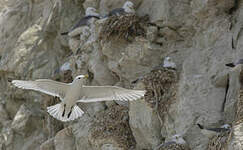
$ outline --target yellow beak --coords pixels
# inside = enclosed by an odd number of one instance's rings
[[[87,74],[83,76],[86,78],[89,78],[89,75]]]

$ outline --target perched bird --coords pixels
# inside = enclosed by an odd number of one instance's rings
[[[170,57],[167,57],[163,60],[165,61],[161,64],[152,68],[150,71],[150,72],[162,69],[163,68],[167,68],[175,70],[176,68],[176,64],[173,62],[172,61]],[[136,79],[131,82],[133,84],[137,83],[139,80],[143,79],[145,75],[141,76],[140,77]]]
[[[126,1],[123,6],[122,8],[116,8],[110,11],[105,17],[115,16],[119,16],[127,13],[135,13],[134,4],[130,1]]]
[[[187,144],[186,142],[180,134],[175,134],[177,135],[172,136],[172,138],[164,143],[162,144],[161,144],[155,148],[153,149],[156,150],[190,150],[190,149]]]
[[[145,95],[145,90],[132,90],[114,86],[88,86],[84,85],[86,80],[89,77],[86,75],[79,75],[74,79],[72,83],[67,84],[47,79],[40,79],[33,81],[12,80],[12,83],[16,86],[20,88],[33,90],[42,92],[50,95],[59,97],[61,99],[61,103],[48,107],[47,106],[47,111],[50,115],[59,120],[64,121],[70,121],[76,119],[81,116],[85,113],[75,104],[81,102],[87,103],[90,102],[106,101],[113,100],[119,100],[124,101],[135,100],[140,98]]]
[[[243,64],[243,59],[240,59],[236,61],[231,63],[225,64],[226,66],[230,67],[234,67],[240,64]]]
[[[90,19],[94,18],[99,19],[100,19],[100,15],[96,12],[96,9],[92,7],[88,7],[86,10],[85,15],[86,16],[82,18],[78,21],[80,22],[78,22],[72,27],[70,31],[61,33],[61,35],[68,35],[69,33],[82,26],[86,26],[90,24]]]
[[[220,133],[230,131],[231,127],[229,124],[222,125],[221,127],[217,128],[211,128],[205,127],[202,125],[198,123],[199,124],[197,124],[200,129],[201,129],[201,133],[208,137],[209,138],[211,138],[216,135]]]
[[[176,64],[173,62],[172,61],[170,57],[166,57],[164,60],[164,62],[163,67],[168,68],[176,69],[174,68],[176,68]]]

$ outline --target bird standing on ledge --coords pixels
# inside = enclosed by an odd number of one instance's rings
[[[135,12],[134,8],[134,4],[130,1],[126,1],[122,8],[116,8],[110,11],[105,17],[115,16],[119,16],[125,14],[130,13],[134,14]]]
[[[217,128],[211,128],[205,127],[202,125],[198,123],[197,126],[201,129],[201,133],[209,138],[211,138],[216,135],[220,133],[230,131],[231,127],[229,124],[222,125],[221,127]]]
[[[225,64],[226,66],[230,67],[234,67],[240,64],[243,64],[243,59],[240,59],[236,61],[231,63]]]
[[[60,34],[63,35],[68,35],[69,33],[82,26],[86,26],[90,24],[89,20],[93,18],[100,19],[100,15],[96,12],[96,9],[92,7],[88,7],[86,10],[85,15],[86,16],[82,18],[71,28],[72,29],[67,32],[64,32]]]

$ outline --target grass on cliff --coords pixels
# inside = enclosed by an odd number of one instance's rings
[[[102,40],[120,39],[124,39],[128,40],[137,36],[141,36],[145,37],[145,29],[149,20],[148,16],[140,17],[137,16],[133,14],[125,14],[127,15],[116,16],[112,16],[108,18],[107,19],[102,27],[99,38]]]

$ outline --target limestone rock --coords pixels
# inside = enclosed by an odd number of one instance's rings
[[[63,130],[59,131],[56,135],[54,139],[55,146],[55,150],[71,150],[75,149],[74,140],[74,138],[72,134],[72,129],[68,128],[64,128]]]
[[[13,120],[12,125],[11,123],[11,128],[16,132],[21,134],[25,136],[29,136],[34,131],[39,128],[40,128],[39,126],[41,122],[41,118],[38,118],[38,116],[36,116],[35,117],[34,112],[32,112],[24,103],[19,109]]]
[[[79,122],[73,125],[72,128],[72,132],[75,138],[75,142],[76,150],[84,150],[93,149],[91,144],[88,138],[88,136],[89,136],[92,125],[93,121],[92,123],[92,117],[91,119],[88,115],[84,115],[83,117],[79,119]]]
[[[53,137],[52,139],[50,139],[46,141],[40,145],[40,150],[55,150],[54,139]]]
[[[180,40],[182,40],[182,38],[177,32],[173,30],[168,27],[165,27],[159,30],[159,34],[160,34],[165,37],[167,41]]]
[[[242,2],[233,0],[143,0],[130,0],[135,3],[136,14],[141,17],[147,15],[149,16],[149,22],[145,29],[148,33],[147,37],[138,36],[128,41],[122,39],[118,40],[112,39],[105,42],[99,39],[99,31],[106,19],[95,21],[84,31],[75,32],[76,37],[60,36],[60,33],[67,31],[84,15],[85,8],[92,6],[97,8],[103,16],[111,10],[122,6],[126,0],[57,0],[53,1],[47,0],[0,0],[0,113],[0,149],[15,150],[39,149],[41,144],[41,149],[64,149],[64,148],[80,150],[85,149],[140,149],[144,148],[151,149],[163,142],[163,138],[176,133],[183,133],[191,149],[206,150],[209,140],[202,136],[194,123],[199,122],[207,124],[216,124],[222,121],[233,124],[232,139],[228,149],[239,149],[241,133],[241,122],[234,123],[239,119],[237,113],[242,112],[236,109],[239,102],[238,98],[241,88],[241,74],[239,83],[239,73],[232,72],[224,66],[226,60],[233,60],[243,56],[241,27],[243,22]],[[173,89],[177,87],[175,96],[170,96],[171,92],[164,92],[166,97],[173,100],[161,123],[154,108],[154,99],[149,103],[143,99],[134,102],[116,105],[116,102],[96,103],[79,104],[85,112],[84,116],[72,122],[63,124],[57,121],[53,121],[47,113],[43,113],[48,105],[61,102],[57,99],[48,97],[38,93],[15,88],[8,82],[8,78],[15,79],[32,80],[40,78],[54,78],[58,76],[65,77],[55,70],[64,68],[68,77],[62,82],[70,82],[75,75],[88,73],[92,76],[87,85],[115,85],[128,88],[136,87],[141,85],[131,85],[131,82],[150,73],[153,68],[160,65],[166,56],[172,57],[177,65],[178,81],[166,87]],[[162,91],[151,90],[148,94],[153,98]],[[72,126],[72,133],[70,137],[65,131]],[[158,79],[152,86],[162,83]],[[99,131],[95,137],[93,128]],[[227,81],[226,74],[229,74],[229,85]],[[67,62],[67,66],[61,66]]]
[[[100,1],[101,0],[85,0],[85,2],[83,4],[85,10],[87,9],[85,8],[91,7],[98,8]]]
[[[132,131],[137,143],[136,148],[141,149],[150,149],[155,147],[160,144],[162,140],[161,129],[161,125],[157,115],[153,108],[151,108],[144,100],[140,100],[137,102],[131,102],[129,108],[130,109],[129,114],[129,123]]]
[[[152,26],[148,28],[147,31],[147,36],[146,34],[147,39],[151,42],[154,42],[156,40],[158,32],[158,30],[156,26]]]
[[[3,105],[4,104],[0,104],[0,124],[1,124],[6,121],[9,120],[9,117]]]
[[[76,53],[79,47],[80,43],[79,39],[71,38],[69,40],[69,44],[70,48],[74,54]]]

